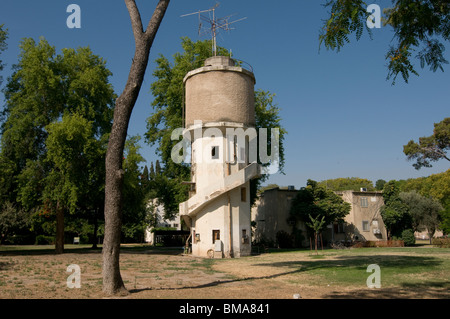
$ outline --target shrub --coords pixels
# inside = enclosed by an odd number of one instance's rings
[[[450,238],[441,237],[439,238],[433,238],[432,240],[432,244],[440,248],[450,248]]]
[[[355,242],[352,246],[353,248],[370,247],[368,248],[379,247],[404,247],[405,245],[403,240],[400,240],[396,240],[373,241],[361,241]]]
[[[414,231],[411,229],[407,229],[402,232],[401,237],[404,242],[405,246],[411,246],[415,244],[415,240]]]
[[[37,235],[35,241],[35,245],[45,245],[54,244],[54,238],[53,236]]]
[[[276,233],[276,240],[280,248],[292,248],[293,246],[293,236],[287,233],[286,231],[281,230]]]

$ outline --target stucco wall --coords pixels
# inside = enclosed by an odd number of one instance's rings
[[[336,193],[342,194],[343,200],[351,204],[351,212],[344,218],[347,223],[345,230],[347,237],[351,237],[356,240],[367,240],[374,241],[387,239],[387,232],[380,213],[380,209],[384,204],[383,196],[381,192],[364,192],[345,191]],[[367,203],[367,207],[362,207],[362,198],[365,198]],[[368,222],[368,230],[363,229],[363,221]],[[377,229],[381,230],[378,235],[373,232]]]

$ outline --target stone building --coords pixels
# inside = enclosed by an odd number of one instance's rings
[[[158,199],[150,199],[147,204],[147,209],[152,209],[154,217],[156,220],[156,228],[171,228],[178,231],[181,231],[181,222],[180,217],[178,214],[171,219],[166,219],[164,215],[165,215],[164,206],[160,203]],[[147,227],[145,231],[144,238],[145,242],[149,244],[155,244],[155,233],[152,231],[154,227]]]
[[[333,240],[344,240],[349,239],[363,241],[370,241],[387,240],[387,232],[379,210],[384,204],[384,200],[381,191],[367,191],[362,189],[359,191],[354,191],[350,190],[334,192],[343,198],[343,200],[351,204],[351,211],[345,218],[346,223],[343,227],[340,232],[335,233]]]
[[[337,241],[348,241],[352,240],[357,241],[375,241],[387,239],[387,233],[380,214],[380,209],[384,204],[382,192],[370,191],[363,190],[359,191],[346,190],[348,191],[334,192],[343,198],[343,200],[351,204],[351,210],[345,218],[345,223],[336,223],[328,225],[322,233],[322,237],[325,244]],[[261,194],[255,205],[252,209],[252,220],[256,225],[253,236],[253,240],[257,242],[262,241],[271,242],[275,242],[277,232],[284,231],[291,234],[294,226],[288,223],[292,199],[296,196],[297,192],[292,186],[287,188],[275,188],[267,190]],[[298,223],[296,228],[301,230],[304,237],[302,245],[306,247],[310,244],[307,236],[306,227],[303,223]]]
[[[191,143],[191,181],[187,182],[191,185],[189,199],[179,205],[180,216],[191,230],[192,255],[217,258],[246,256],[251,254],[250,180],[259,175],[259,164],[249,162],[249,143],[254,136],[246,135],[247,129],[255,126],[254,88],[255,80],[253,73],[235,64],[234,60],[228,57],[215,56],[206,60],[203,66],[188,73],[184,78],[185,92],[185,127]]]

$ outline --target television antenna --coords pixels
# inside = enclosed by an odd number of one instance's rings
[[[248,17],[246,17],[229,22],[230,18],[235,15],[234,14],[221,18],[216,18],[215,11],[220,4],[218,1],[213,7],[207,10],[199,10],[199,11],[182,15],[179,17],[184,17],[198,14],[199,22],[199,27],[198,32],[199,36],[206,33],[210,33],[212,37],[212,46],[213,56],[217,56],[217,46],[216,37],[220,30],[228,31],[236,29],[229,26],[239,21],[245,20]],[[203,21],[211,26],[208,28],[203,28]]]

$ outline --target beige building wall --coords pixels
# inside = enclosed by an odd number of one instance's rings
[[[344,227],[344,231],[335,235],[335,240],[347,240],[349,239],[363,241],[370,241],[387,240],[387,232],[379,210],[384,204],[382,192],[375,192],[367,191],[359,192],[348,190],[335,193],[342,196],[343,200],[351,204],[351,211],[345,218],[346,224]]]
[[[256,222],[256,227],[253,239],[257,242],[264,240],[275,241],[277,232],[280,231],[284,231],[291,234],[294,226],[288,223],[289,214],[292,200],[296,195],[298,191],[296,190],[290,190],[277,188],[273,188],[262,193],[252,209],[252,220]],[[297,225],[297,228],[302,230],[305,237],[306,237],[306,229],[304,225]]]

